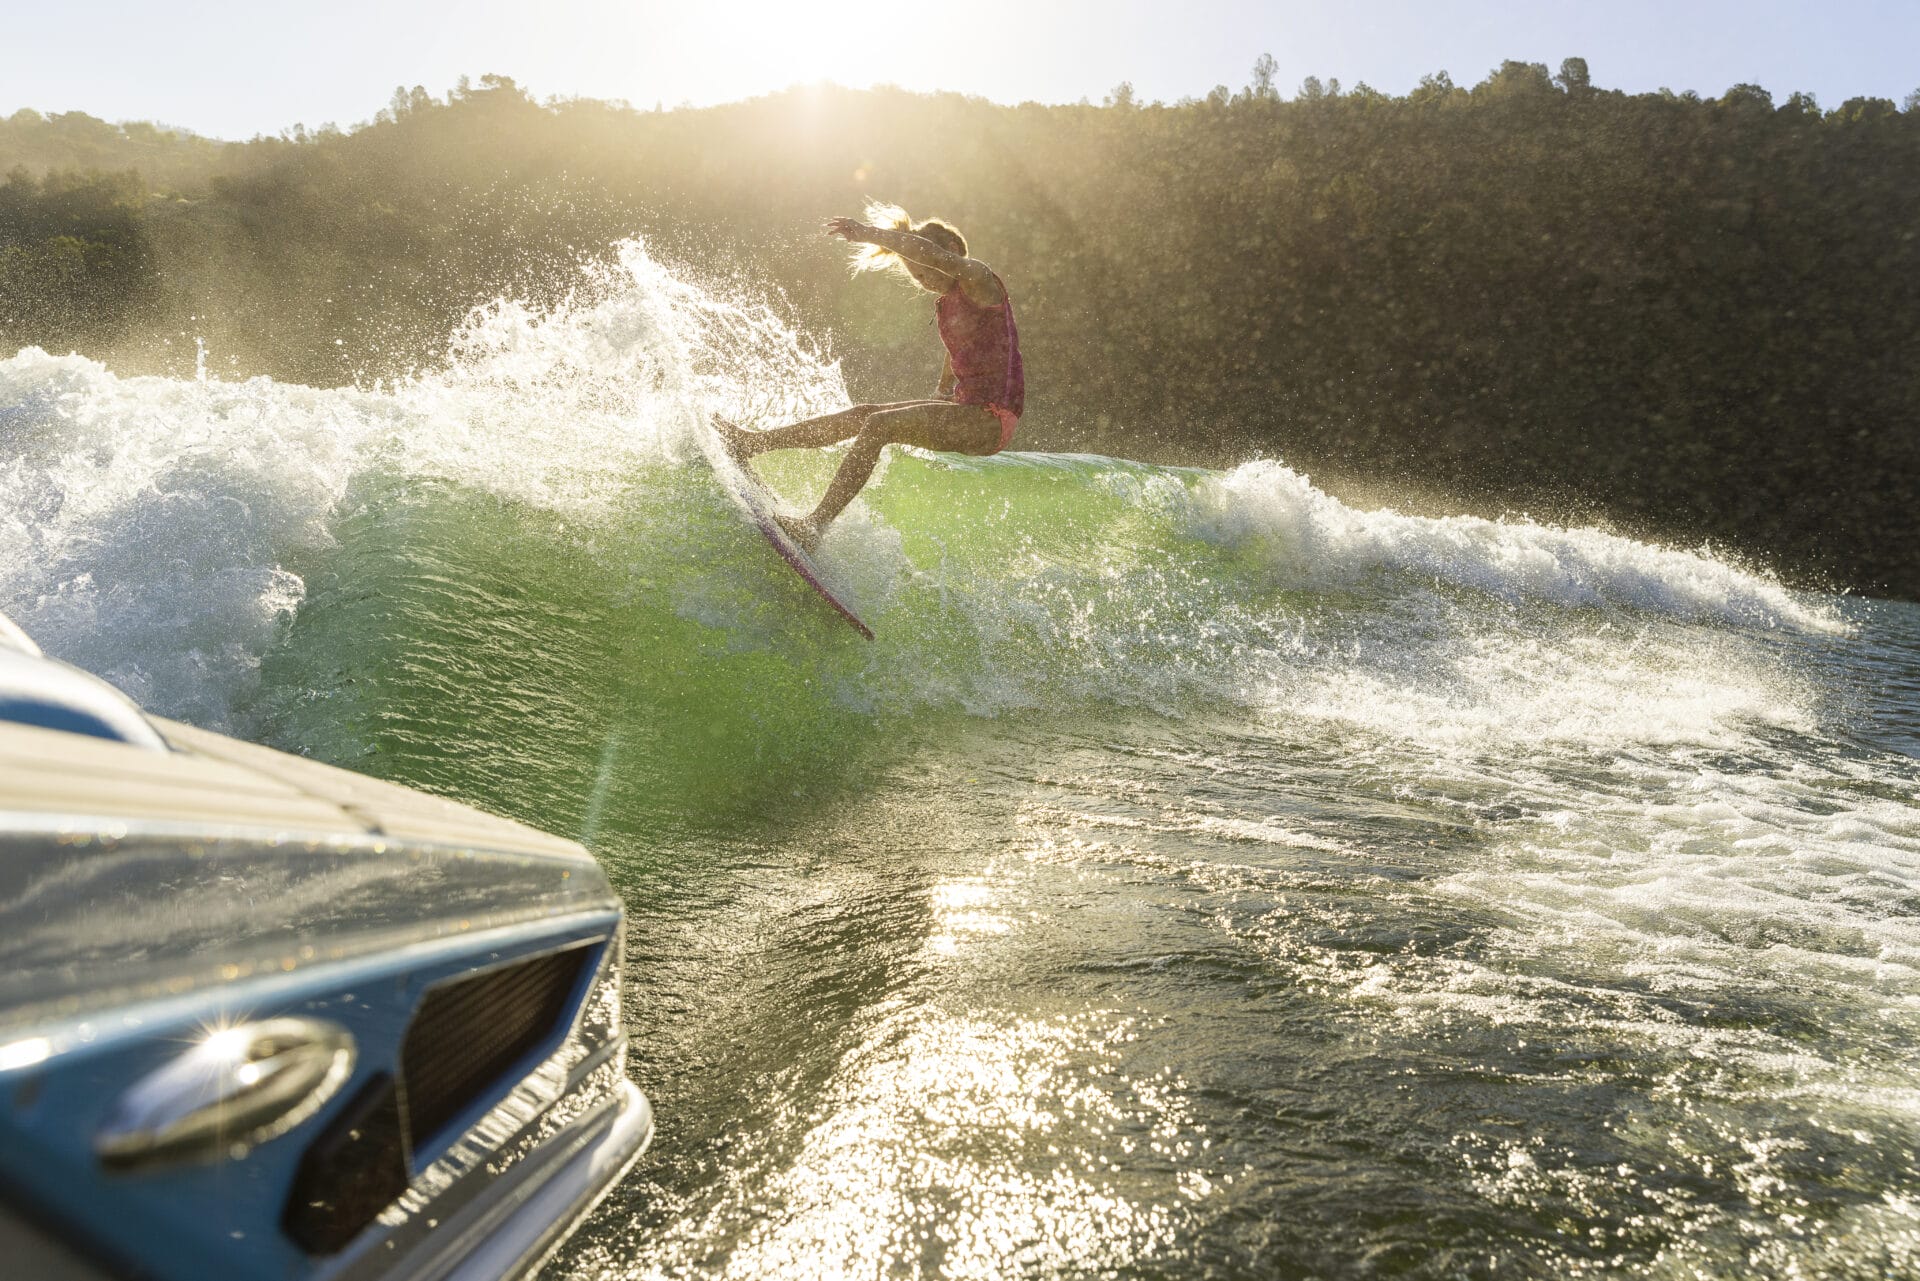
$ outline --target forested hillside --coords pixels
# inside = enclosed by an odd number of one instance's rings
[[[929,388],[939,360],[924,301],[884,281],[848,278],[844,248],[819,236],[819,220],[879,196],[956,222],[1009,284],[1019,309],[1030,389],[1023,445],[1216,464],[1264,452],[1328,479],[1335,491],[1427,508],[1599,520],[1644,536],[1732,545],[1797,576],[1920,597],[1920,103],[1857,98],[1833,110],[1743,84],[1716,99],[1598,89],[1582,63],[1508,64],[1469,90],[1435,74],[1404,98],[1310,81],[1285,99],[1263,58],[1249,87],[1171,105],[1138,103],[1124,84],[1102,106],[1003,106],[957,96],[810,88],[714,109],[659,111],[593,101],[537,102],[507,78],[488,76],[441,99],[405,89],[370,124],[226,144],[147,127],[20,111],[0,124],[0,350],[32,344],[96,355],[124,371],[190,371],[202,338],[214,373],[332,383],[390,377],[437,358],[465,310],[500,293],[551,301],[578,281],[577,263],[636,233],[676,266],[773,296],[844,359],[855,396],[893,399]]]

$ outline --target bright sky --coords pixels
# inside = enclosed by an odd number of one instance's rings
[[[1099,100],[1124,79],[1142,100],[1202,96],[1217,83],[1240,89],[1260,52],[1278,60],[1277,85],[1289,96],[1307,74],[1404,94],[1425,73],[1442,69],[1469,86],[1507,57],[1557,66],[1565,56],[1585,56],[1597,85],[1640,92],[1665,86],[1715,96],[1737,81],[1760,83],[1780,100],[1795,89],[1813,92],[1829,108],[1856,94],[1901,99],[1920,86],[1920,0],[1350,0],[894,0],[842,4],[784,0],[354,0],[298,5],[231,0],[99,0],[83,5],[14,2],[0,13],[0,109],[81,110],[113,120],[152,119],[224,138],[368,120],[403,82],[442,95],[462,74],[505,73],[537,95],[624,98],[641,107],[716,104],[815,81],[959,91],[1003,102]]]

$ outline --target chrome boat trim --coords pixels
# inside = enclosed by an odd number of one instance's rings
[[[104,1163],[120,1168],[244,1155],[253,1145],[281,1135],[318,1111],[341,1088],[353,1070],[357,1047],[351,1032],[332,1021],[302,1017],[277,1017],[219,1029],[123,1091],[104,1125],[94,1135],[94,1150]]]

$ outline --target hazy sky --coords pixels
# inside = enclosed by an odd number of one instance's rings
[[[509,74],[537,95],[624,98],[640,106],[721,103],[811,81],[962,91],[1004,102],[1098,100],[1123,79],[1145,100],[1204,95],[1216,83],[1241,88],[1261,51],[1278,60],[1277,84],[1289,95],[1307,74],[1404,94],[1425,73],[1443,69],[1470,86],[1506,57],[1557,66],[1565,56],[1585,56],[1597,84],[1640,92],[1666,86],[1715,96],[1737,81],[1759,82],[1777,96],[1808,90],[1829,107],[1857,94],[1901,99],[1920,86],[1920,0],[1424,0],[968,0],[825,4],[794,0],[420,0],[337,0],[321,6],[206,0],[98,0],[82,6],[7,0],[0,12],[0,109],[80,110],[111,119],[153,119],[225,138],[368,119],[401,83],[443,94],[462,74]]]

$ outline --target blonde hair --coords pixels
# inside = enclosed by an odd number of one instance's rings
[[[865,220],[876,227],[919,235],[964,257],[967,253],[966,241],[957,228],[939,219],[929,219],[916,226],[908,213],[899,206],[884,202],[870,202],[865,209]],[[912,277],[905,260],[892,251],[874,244],[859,244],[853,248],[851,267],[856,272],[895,270],[911,281]]]

